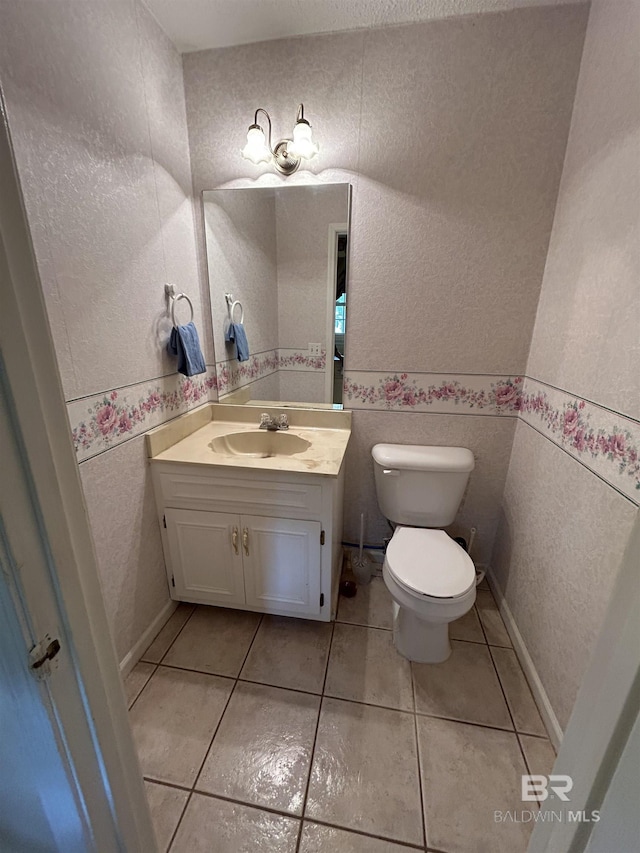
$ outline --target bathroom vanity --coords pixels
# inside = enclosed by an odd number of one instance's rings
[[[342,513],[345,453],[350,434],[351,416],[349,412],[286,408],[291,428],[280,433],[258,429],[260,410],[244,406],[209,404],[152,431],[146,437],[171,597],[176,600],[328,621],[335,616],[342,556]],[[262,410],[276,418],[283,409],[266,407]]]

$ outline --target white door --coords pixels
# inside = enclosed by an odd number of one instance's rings
[[[241,547],[240,519],[239,515],[190,510],[168,509],[165,515],[170,554],[175,586],[171,590],[177,599],[202,600],[208,603],[234,605],[243,604],[245,600]]]
[[[108,625],[59,375],[12,156],[1,89],[0,94],[0,452],[0,851],[75,851],[109,853],[157,850],[128,719],[124,693]],[[30,652],[47,635],[61,644],[53,659],[37,669],[45,678],[33,680]]]
[[[69,764],[58,748],[57,738],[59,734],[46,684],[37,681],[29,671],[28,651],[34,645],[27,632],[25,613],[11,583],[13,557],[6,535],[0,537],[0,640],[2,651],[0,658],[0,783],[0,848],[15,853],[30,853],[35,850],[62,850],[80,853],[94,849],[91,834]],[[111,839],[114,850],[116,841],[114,832]]]
[[[73,640],[51,579],[51,557],[44,532],[39,522],[37,500],[31,487],[29,472],[15,418],[0,350],[0,634],[0,849],[15,853],[54,850],[82,853],[120,850],[118,831],[102,771],[100,751],[90,727],[89,712],[74,664]],[[71,756],[65,726],[72,726],[82,752],[83,778],[94,782],[93,796],[88,800],[79,785],[77,760]],[[46,637],[51,659],[32,669],[34,661],[29,652]]]
[[[242,523],[246,603],[266,611],[289,612],[293,615],[318,614],[320,610],[320,548],[321,524],[317,522],[290,520],[242,515]]]

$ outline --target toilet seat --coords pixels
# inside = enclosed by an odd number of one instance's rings
[[[397,583],[410,593],[433,598],[451,599],[464,595],[475,585],[475,568],[473,562],[465,550],[446,534],[443,530],[403,527],[397,527],[386,551],[387,568]]]

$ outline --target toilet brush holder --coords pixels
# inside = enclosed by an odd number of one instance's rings
[[[356,554],[352,561],[352,570],[357,582],[364,585],[369,584],[371,580],[373,572],[373,566],[365,556],[360,560]]]
[[[363,554],[364,536],[364,513],[362,513],[360,519],[360,530],[359,549],[357,554],[351,554],[351,566],[356,579],[359,584],[368,584],[371,580],[373,569],[368,558]]]

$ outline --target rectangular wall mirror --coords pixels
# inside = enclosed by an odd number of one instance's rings
[[[351,188],[348,183],[315,185],[220,189],[202,192],[218,389],[221,402],[254,404],[265,403],[341,407],[348,293],[347,278]],[[243,323],[249,352],[235,338],[238,332],[229,323]]]

